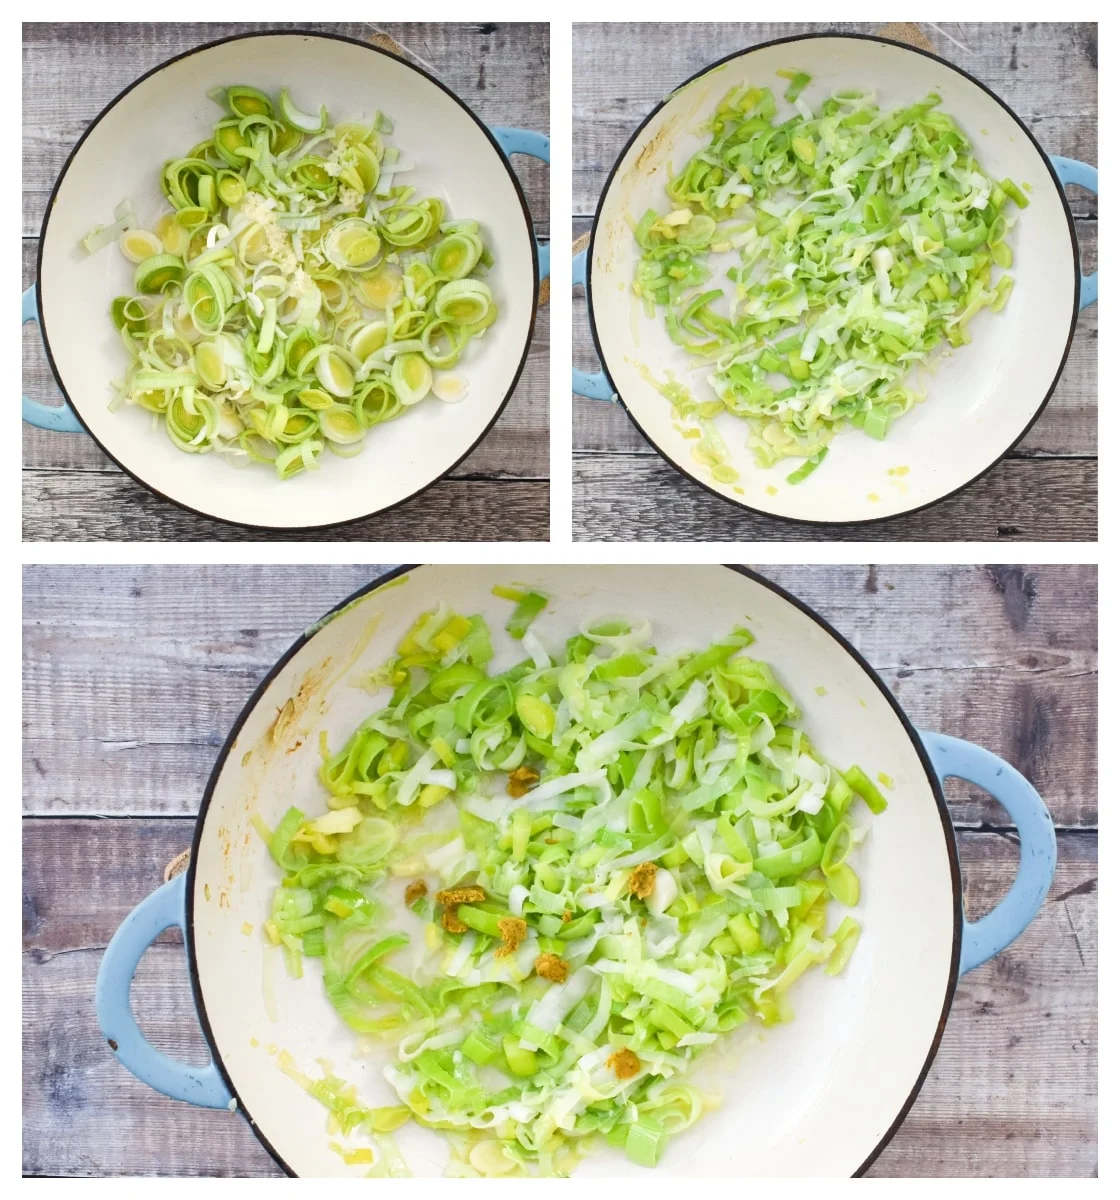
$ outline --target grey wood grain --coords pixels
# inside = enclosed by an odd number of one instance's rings
[[[253,540],[447,540],[450,527],[460,540],[548,540],[548,308],[540,308],[530,356],[506,411],[478,448],[444,482],[393,512],[327,532],[299,536],[263,534],[199,517],[179,509],[129,480],[85,435],[62,435],[23,425],[23,537],[27,541],[91,540],[230,541]],[[34,281],[39,229],[46,199],[72,145],[105,104],[143,72],[174,55],[217,38],[261,28],[282,28],[286,25],[165,23],[151,24],[24,24],[23,287]],[[299,25],[368,40],[383,30],[429,67],[487,123],[548,130],[548,24],[355,24]],[[26,326],[23,335],[23,380],[26,393],[49,404],[58,393],[34,326]],[[547,167],[520,156],[515,160],[540,237],[548,239],[549,189]]]
[[[477,541],[548,541],[549,529],[549,487],[547,481],[503,480],[484,477],[447,479],[401,506],[364,521],[354,522],[324,531],[276,532],[243,529],[191,514],[159,500],[121,473],[24,471],[23,488],[26,540],[74,541],[83,542],[103,540],[197,542],[228,541],[310,542]]]
[[[198,566],[29,566],[24,571],[23,751],[25,812],[32,815],[194,814],[219,747],[254,687],[304,628],[386,567]],[[1006,758],[1037,784],[1060,827],[1096,827],[1096,568],[1091,566],[979,567],[763,566],[763,573],[811,605],[853,643],[879,673],[918,726],[971,738]],[[981,792],[961,786],[950,793],[954,820],[963,826],[1007,825],[1001,809]]]
[[[748,514],[714,498],[661,462],[626,416],[614,406],[574,397],[573,532],[574,540],[1094,540],[1097,533],[1096,457],[1098,320],[1095,306],[1081,314],[1070,358],[1044,414],[1009,457],[1031,463],[1003,464],[978,484],[927,511],[881,525],[840,532],[828,526],[795,526]],[[574,24],[573,55],[578,66],[573,83],[573,236],[587,232],[606,177],[633,131],[666,94],[696,72],[738,48],[822,28],[802,23],[688,23],[672,24]],[[1095,24],[921,24],[935,52],[985,83],[1018,114],[1047,151],[1097,162],[1097,33]],[[1077,187],[1069,192],[1085,271],[1096,268],[1097,201]],[[578,293],[573,312],[573,362],[586,369],[598,369],[583,294]],[[838,31],[876,33],[884,27],[875,23],[838,22],[827,27]],[[657,513],[658,533],[650,533],[650,513]],[[1074,459],[1064,468],[1046,460]]]
[[[777,541],[913,542],[967,540],[986,541],[1095,541],[1097,537],[1097,464],[1091,458],[1007,459],[961,493],[920,512],[873,525],[845,526],[795,525],[742,510],[700,488],[661,459],[647,455],[576,455],[573,462],[573,537],[577,541],[721,541],[739,543]]]
[[[277,1175],[278,1170],[240,1117],[168,1101],[129,1076],[101,1042],[92,1005],[93,984],[104,945],[126,913],[161,881],[163,864],[190,840],[189,820],[28,820],[24,822],[23,965],[23,1171],[32,1175]],[[1096,1167],[1097,961],[1097,838],[1093,832],[1060,833],[1058,871],[1049,899],[1025,934],[1009,950],[961,980],[938,1056],[909,1116],[870,1172],[874,1176],[1089,1176]],[[160,1050],[193,1061],[206,1061],[205,1046],[196,1024],[181,947],[167,936],[142,961],[131,992],[141,1026]],[[995,832],[958,834],[969,914],[985,912],[1006,892],[1016,872],[1017,846]]]

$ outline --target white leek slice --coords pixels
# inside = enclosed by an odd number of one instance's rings
[[[352,335],[350,342],[350,350],[358,359],[364,361],[376,352],[385,346],[388,335],[388,325],[384,322],[372,322],[358,327]]]
[[[225,386],[228,376],[227,364],[220,347],[214,341],[201,341],[195,348],[194,362],[196,371],[202,384],[212,390],[218,390]]]
[[[123,255],[134,264],[138,264],[149,258],[164,253],[164,244],[154,233],[144,230],[134,229],[125,231],[118,240],[119,247]]]
[[[465,377],[448,373],[436,377],[432,384],[432,392],[437,398],[446,403],[456,403],[462,401],[468,394],[469,386]]]
[[[185,272],[185,266],[182,260],[176,256],[164,254],[156,254],[139,263],[134,274],[134,285],[139,292],[150,294],[158,293],[170,284],[182,282]]]
[[[402,404],[407,407],[416,404],[426,396],[432,387],[432,372],[430,366],[420,353],[410,353],[394,357],[391,372],[391,382]]]
[[[348,397],[353,394],[354,382],[354,374],[350,367],[334,348],[328,347],[318,355],[315,368],[317,378],[326,391],[337,397]]]

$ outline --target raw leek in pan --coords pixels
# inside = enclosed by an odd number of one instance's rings
[[[821,756],[802,727],[796,702],[767,663],[749,655],[752,633],[740,627],[710,645],[670,656],[656,650],[649,621],[616,617],[588,620],[555,645],[535,630],[546,596],[502,586],[494,593],[515,604],[505,631],[520,647],[516,666],[493,669],[495,634],[480,615],[464,616],[445,605],[421,614],[370,684],[385,700],[341,746],[321,742],[324,811],[312,816],[292,807],[272,831],[255,819],[282,873],[265,930],[297,978],[310,958],[339,1017],[367,1044],[387,1042],[390,1061],[383,1071],[398,1100],[389,1108],[369,1108],[334,1074],[312,1082],[288,1058],[282,1065],[331,1109],[332,1130],[363,1135],[410,1121],[448,1133],[452,1174],[567,1174],[599,1138],[644,1166],[656,1165],[668,1140],[693,1124],[712,1101],[688,1081],[692,1062],[741,1026],[791,1020],[799,977],[814,967],[839,975],[855,949],[861,925],[843,910],[859,901],[859,879],[851,863],[866,832],[853,811],[853,799],[881,812],[883,794],[858,766],[842,772]]]
[[[324,448],[344,457],[359,453],[369,431],[431,395],[450,402],[464,398],[467,385],[450,370],[499,315],[490,288],[481,277],[493,262],[476,221],[449,219],[439,198],[421,196],[403,181],[410,167],[384,139],[393,129],[386,117],[330,125],[326,108],[304,113],[285,87],[277,100],[250,86],[234,86],[210,94],[225,110],[208,140],[164,165],[160,181],[170,207],[149,229],[139,228],[128,201],[117,207],[114,224],[93,230],[82,243],[91,254],[115,240],[133,268],[133,295],[114,299],[110,314],[132,361],[111,402],[148,408],[178,448],[191,453],[219,452],[238,462],[267,462],[285,479],[317,465]]]
[[[750,428],[748,443],[764,468],[788,457],[802,457],[817,466],[835,433],[848,424],[879,440],[924,395],[914,374],[940,350],[969,342],[971,322],[982,309],[1002,310],[1012,290],[1010,235],[1017,211],[1028,199],[1011,180],[996,182],[984,172],[967,137],[933,94],[906,108],[884,112],[869,91],[837,89],[814,111],[801,94],[810,77],[791,70],[785,97],[797,111],[782,119],[770,88],[743,85],[726,94],[708,123],[712,139],[668,181],[669,211],[647,211],[634,230],[641,251],[634,288],[650,316],[661,312],[670,338],[686,350],[706,376],[713,398],[697,400],[679,383],[661,388],[681,418],[698,420],[707,435],[695,454],[719,469],[721,445],[711,420],[725,411],[745,419]],[[798,484],[811,468],[786,477]]]

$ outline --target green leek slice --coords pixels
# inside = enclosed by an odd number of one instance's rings
[[[354,407],[359,420],[368,428],[398,416],[403,410],[403,406],[394,389],[390,377],[383,375],[371,376],[355,394]]]
[[[155,224],[154,231],[161,241],[165,252],[180,257],[185,257],[190,241],[190,233],[177,220],[175,214],[169,213],[160,218]]]
[[[261,116],[270,117],[273,112],[272,102],[264,92],[249,86],[239,85],[230,87],[226,90],[225,99],[230,110],[238,117]]]
[[[436,275],[449,279],[460,279],[466,277],[476,267],[482,252],[482,241],[477,235],[464,232],[450,234],[435,245],[430,252],[432,268]]]
[[[170,254],[155,254],[139,263],[134,274],[134,285],[138,291],[147,294],[158,293],[170,285],[180,283],[184,277],[186,269],[182,259]]]

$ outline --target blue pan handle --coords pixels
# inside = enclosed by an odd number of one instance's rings
[[[1098,172],[1096,167],[1063,156],[1051,155],[1051,161],[1063,187],[1072,184],[1080,185],[1097,196],[1098,192],[1097,178]],[[1098,296],[1098,274],[1095,270],[1091,275],[1081,277],[1079,310],[1083,310],[1090,305],[1096,303]]]
[[[1037,790],[1014,768],[994,754],[970,742],[941,734],[922,732],[922,738],[939,779],[961,778],[983,788],[999,802],[1014,822],[1020,838],[1020,865],[1010,891],[991,912],[976,922],[964,921],[960,966],[962,975],[1003,951],[1025,930],[1044,903],[1054,875],[1056,860],[1056,839],[1052,818]]]
[[[616,399],[613,389],[604,372],[592,373],[573,368],[572,373],[572,389],[575,394],[594,400],[612,401]],[[573,287],[578,286],[586,287],[587,259],[587,250],[583,249],[572,258]]]
[[[85,431],[68,404],[64,401],[61,406],[48,406],[22,395],[22,417],[24,421],[36,427],[59,432],[80,433]],[[22,325],[32,322],[39,324],[36,285],[32,284],[22,295]]]
[[[512,127],[491,126],[490,130],[508,159],[514,153],[524,154],[536,158],[546,163],[550,163],[550,136],[538,132]],[[538,242],[538,256],[541,279],[548,278],[550,273],[550,245]]]
[[[214,1062],[200,1068],[178,1062],[148,1044],[135,1019],[130,1004],[130,985],[142,955],[164,930],[176,925],[185,931],[186,874],[181,874],[151,893],[127,916],[110,941],[100,965],[96,985],[96,1008],[100,1029],[121,1064],[142,1082],[171,1098],[214,1109],[233,1108],[234,1102]]]

